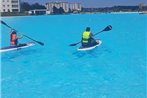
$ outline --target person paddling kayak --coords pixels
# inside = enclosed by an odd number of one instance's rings
[[[11,31],[10,36],[10,45],[13,46],[18,46],[19,44],[18,43],[18,39],[21,39],[23,36],[22,35],[18,37],[16,31]]]
[[[95,45],[98,44],[94,38],[92,37],[93,35],[91,32],[90,27],[87,27],[85,31],[83,32],[82,36],[82,40],[81,41],[82,47],[90,47]]]

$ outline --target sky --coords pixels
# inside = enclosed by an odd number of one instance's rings
[[[46,2],[50,2],[55,1],[53,2],[57,1],[64,2],[70,2],[68,3],[72,2],[70,3],[75,2],[81,3],[83,7],[98,7],[96,8],[101,7],[109,7],[119,5],[127,5],[125,6],[130,5],[139,5],[141,3],[145,3],[146,6],[147,4],[147,0],[22,0],[20,1],[25,1],[30,3],[34,3],[37,2],[41,4],[45,4]]]

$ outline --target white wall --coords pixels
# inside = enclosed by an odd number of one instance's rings
[[[68,12],[70,7],[71,10],[79,10],[80,12],[81,8],[81,4],[77,3],[72,3],[72,4],[65,2],[48,2],[50,3],[46,3],[46,7],[48,11],[53,12],[53,6],[57,7],[58,8],[62,7],[66,13],[67,12]]]
[[[20,12],[20,0],[0,0],[0,12],[14,12],[15,9],[19,11],[17,12]]]

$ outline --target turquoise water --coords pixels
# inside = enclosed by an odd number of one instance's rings
[[[36,43],[36,45],[32,47],[18,51],[15,51],[6,53],[2,53],[1,57],[2,59],[2,77],[1,75],[2,83],[2,98],[147,98],[146,92],[146,49],[147,17],[146,15],[132,14],[89,14],[85,15],[81,15],[41,16],[15,17],[6,17],[1,19],[20,32],[25,34],[39,41],[44,42],[45,46],[41,46]],[[101,46],[91,51],[85,52],[77,52],[76,48],[77,49],[80,45],[74,47],[70,47],[69,44],[78,42],[81,38],[81,34],[85,29],[85,27],[90,26],[93,33],[97,33],[106,27],[108,25],[112,25],[114,29],[108,32],[104,32],[95,37],[102,40]],[[7,33],[11,30],[4,26],[2,26],[2,47],[9,45],[9,33]],[[26,38],[20,40],[21,43],[26,42],[33,42]]]

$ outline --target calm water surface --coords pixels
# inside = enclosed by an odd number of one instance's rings
[[[39,16],[17,17],[6,17],[1,19],[17,30],[21,33],[23,33],[37,40],[44,42],[45,46],[41,46],[36,43],[36,45],[32,47],[18,51],[9,52],[1,54],[2,62],[2,69],[1,67],[2,75],[2,98],[147,98],[146,93],[146,53],[146,47],[147,19],[147,15],[131,14],[94,14],[90,15],[66,15]],[[81,34],[85,29],[85,27],[90,26],[93,33],[97,33],[106,27],[108,25],[112,25],[114,29],[108,32],[104,32],[95,37],[102,40],[101,46],[92,51],[84,52],[78,52],[77,49],[80,45],[74,47],[70,47],[69,44],[78,42],[81,38]],[[2,47],[9,45],[9,35],[10,29],[2,25]],[[20,40],[21,43],[28,42],[32,41],[28,39],[24,38]]]

